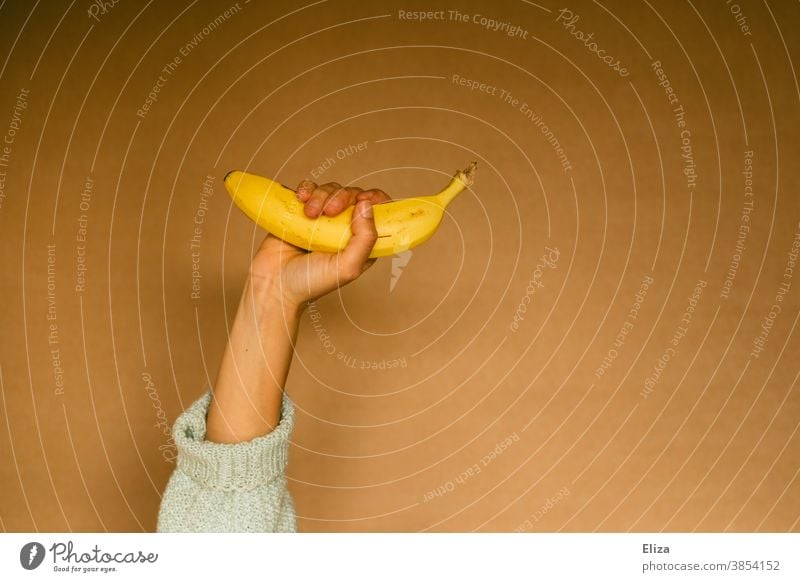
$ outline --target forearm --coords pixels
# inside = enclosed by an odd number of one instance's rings
[[[282,396],[293,353],[300,313],[300,309],[281,300],[274,286],[260,280],[248,278],[230,331],[228,343],[223,356],[208,413],[206,439],[213,442],[232,443],[247,441],[270,432],[277,426],[280,419]]]

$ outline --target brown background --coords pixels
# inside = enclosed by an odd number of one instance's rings
[[[121,2],[91,19],[89,2],[5,2],[0,10],[0,134],[14,130],[0,208],[3,319],[0,337],[0,524],[5,531],[153,531],[161,492],[174,465],[166,428],[214,379],[252,249],[264,235],[231,204],[220,182],[228,169],[247,169],[294,185],[331,157],[319,180],[381,187],[397,198],[435,192],[456,169],[478,160],[475,188],[455,201],[436,236],[414,252],[390,293],[392,259],[382,259],[363,279],[316,303],[317,324],[305,315],[287,389],[299,408],[288,473],[302,531],[800,531],[798,335],[800,272],[785,272],[800,225],[798,190],[798,82],[800,7],[796,2],[571,2],[574,24],[631,72],[622,78],[557,20],[562,4],[543,2],[241,2]],[[687,329],[648,398],[640,394],[679,327],[698,280],[706,283]],[[686,115],[687,144],[651,64],[659,60]],[[424,22],[402,19],[399,10],[457,10],[468,18]],[[194,218],[201,219],[199,298],[191,298]],[[86,215],[86,288],[77,290],[80,215]],[[548,137],[524,112],[523,103],[552,131],[572,166],[565,171]],[[734,257],[746,200],[754,202],[740,260]],[[636,321],[626,318],[644,277],[653,278]],[[688,185],[680,146],[691,145],[697,178],[694,189]],[[519,27],[516,37],[483,27],[477,14]],[[494,95],[453,83],[454,74],[498,88]],[[752,151],[753,197],[745,198],[745,151]],[[136,116],[161,74],[166,78],[149,112]],[[782,282],[789,285],[776,318],[766,321]],[[162,70],[192,39],[195,43],[171,74]],[[558,261],[535,272],[546,247],[558,250]],[[201,193],[206,175],[214,185],[203,216]],[[20,122],[13,113],[21,89],[29,91]],[[362,142],[367,148],[339,160],[337,150]],[[617,356],[603,376],[594,373],[612,348]],[[88,210],[79,206],[87,177],[93,181]],[[56,386],[53,348],[63,369],[63,391]],[[768,328],[763,353],[751,355],[762,328]],[[626,321],[634,323],[618,349],[613,343]],[[398,358],[405,367],[369,369]],[[48,310],[48,244],[52,262]],[[51,323],[58,343],[47,343]]]

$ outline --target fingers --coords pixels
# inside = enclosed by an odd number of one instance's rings
[[[316,218],[322,215],[331,216],[336,216],[352,205],[359,201],[367,201],[374,205],[392,200],[386,193],[378,189],[363,190],[357,187],[343,187],[335,182],[318,185],[310,180],[305,180],[298,185],[296,198],[305,204],[304,211],[307,217]]]
[[[344,187],[334,182],[318,185],[310,180],[304,180],[297,187],[297,199],[304,203],[304,214],[310,218],[317,218],[322,215],[336,216],[355,203],[351,225],[351,236],[345,250],[330,257],[335,263],[339,286],[355,280],[377,260],[369,257],[377,240],[377,234],[372,209],[372,205],[383,203],[392,200],[386,193],[378,189],[363,190],[357,187]]]
[[[365,199],[357,203],[353,213],[351,227],[352,235],[346,247],[337,257],[338,276],[342,285],[355,279],[374,263],[376,259],[368,259],[377,239],[377,232],[373,217],[372,204]]]
[[[328,216],[334,216],[338,214],[348,207],[354,204],[357,196],[362,190],[356,187],[348,187],[344,188],[340,188],[333,193],[325,202],[323,208],[323,213]]]
[[[361,190],[360,188],[352,187],[343,188],[339,183],[328,183],[320,186],[310,183],[302,196],[298,193],[298,198],[302,200],[306,197],[304,210],[306,215],[310,218],[316,218],[323,214],[330,216],[335,216],[354,203],[356,196]],[[312,185],[315,188],[308,194]]]
[[[340,188],[339,184],[333,183],[319,185],[312,191],[307,201],[306,201],[304,210],[306,215],[310,218],[317,218],[320,214],[328,198],[336,189]]]

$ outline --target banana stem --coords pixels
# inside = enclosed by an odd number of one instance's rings
[[[446,208],[454,198],[460,194],[465,189],[473,184],[477,162],[472,162],[466,169],[458,171],[445,189],[435,196],[442,208]]]

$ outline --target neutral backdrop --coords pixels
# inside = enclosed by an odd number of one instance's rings
[[[479,163],[475,186],[453,202],[436,236],[409,255],[381,260],[360,280],[317,302],[304,316],[287,388],[298,409],[287,475],[303,531],[800,531],[800,404],[798,348],[800,211],[798,183],[800,4],[779,1],[539,2],[247,2],[22,2],[0,3],[0,247],[2,314],[0,337],[0,527],[7,531],[153,531],[161,494],[175,463],[169,429],[179,413],[213,383],[251,255],[265,234],[232,205],[221,180],[230,169],[245,169],[295,186],[303,177],[383,189],[396,198],[434,193],[471,160]]]

